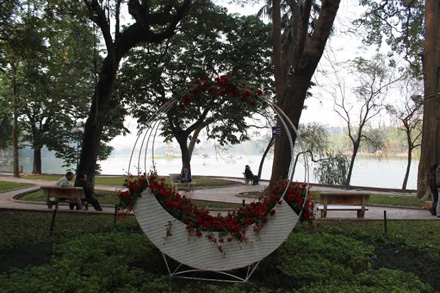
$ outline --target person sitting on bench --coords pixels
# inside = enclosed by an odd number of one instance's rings
[[[69,182],[73,180],[74,176],[74,174],[70,171],[66,173],[64,177],[60,178],[55,184],[56,186],[63,187],[73,187],[73,185]]]
[[[258,176],[253,174],[251,170],[249,165],[246,165],[245,168],[245,173],[244,171],[246,178],[246,179],[250,179],[253,180],[253,185],[258,185],[259,180]]]
[[[102,209],[98,201],[93,195],[93,191],[89,186],[87,180],[87,175],[83,174],[81,174],[79,178],[79,181],[74,185],[77,187],[83,187],[85,196],[85,201],[86,201],[92,205],[96,211],[102,211]],[[71,207],[72,210],[74,205],[74,203]]]
[[[65,176],[59,179],[55,184],[56,186],[63,187],[73,187],[73,185],[69,182],[73,180],[74,176],[74,175],[72,172],[68,171],[69,172],[66,172]],[[63,201],[67,200],[66,199],[62,199],[56,198],[55,200],[55,204],[58,204],[58,202]],[[50,209],[52,207],[52,203],[50,203],[49,206]],[[74,206],[76,204],[70,203],[69,206],[73,205]],[[71,209],[73,209],[72,207]]]
[[[188,183],[192,181],[191,177],[191,173],[188,168],[189,167],[184,166],[180,175],[179,176],[180,183]]]

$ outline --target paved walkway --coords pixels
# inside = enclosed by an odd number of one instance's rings
[[[46,211],[50,211],[45,203],[30,203],[14,199],[14,197],[20,194],[31,192],[38,190],[40,185],[52,185],[53,182],[42,180],[34,180],[22,178],[15,178],[11,176],[0,176],[0,181],[7,181],[34,184],[35,186],[13,190],[5,192],[0,192],[0,210],[22,210],[37,211],[41,212]],[[209,200],[214,201],[238,203],[255,201],[255,197],[249,196],[245,193],[263,190],[267,186],[267,182],[261,182],[261,185],[241,185],[211,189],[197,189],[190,195],[194,199]],[[369,206],[369,210],[365,214],[365,220],[383,220],[385,211],[387,220],[414,220],[418,219],[429,220],[437,220],[437,218],[431,215],[428,210],[420,209],[397,208],[387,207]],[[350,219],[356,220],[356,211],[343,212],[335,211],[330,211],[327,215],[327,220]],[[60,212],[81,213],[114,213],[114,206],[103,206],[103,212],[95,212],[92,207],[87,211],[70,211],[66,205],[62,205],[58,208]],[[334,191],[339,190],[336,188],[322,187],[314,186],[312,190],[321,191]],[[116,191],[118,187],[106,186],[95,186],[96,189],[101,190]],[[369,192],[364,190],[362,192]]]

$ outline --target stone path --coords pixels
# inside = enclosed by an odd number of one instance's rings
[[[14,199],[14,197],[20,194],[31,192],[38,190],[40,185],[51,185],[53,182],[42,180],[34,180],[22,178],[15,178],[11,176],[0,176],[0,181],[7,181],[34,184],[35,186],[13,190],[5,192],[0,192],[0,210],[23,210],[45,212],[50,212],[45,203],[30,203]],[[238,203],[255,201],[255,197],[243,196],[243,193],[259,191],[263,189],[267,186],[267,182],[261,182],[261,185],[241,185],[211,189],[197,189],[190,195],[194,199],[209,200],[214,201]],[[369,210],[365,214],[365,219],[360,220],[383,220],[385,211],[387,220],[437,220],[437,218],[431,215],[428,210],[420,209],[398,208],[389,207],[369,206]],[[342,212],[336,211],[332,211],[327,214],[327,220],[350,219],[357,220],[355,211]],[[87,211],[70,211],[66,205],[62,205],[58,208],[60,212],[81,213],[114,213],[114,207],[103,205],[103,212],[95,212],[92,207]],[[116,191],[118,187],[106,186],[95,186],[96,189],[101,190]],[[334,191],[338,188],[319,187],[314,185],[313,190],[322,191]],[[240,182],[243,180],[236,179]],[[369,192],[364,190],[362,192]]]

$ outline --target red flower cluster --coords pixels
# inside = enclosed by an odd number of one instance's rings
[[[119,199],[119,203],[117,205],[117,217],[125,217],[126,214],[132,211],[133,207],[136,202],[137,198],[140,197],[141,192],[147,188],[148,182],[146,174],[135,178],[133,175],[129,175],[129,177],[125,179],[123,186],[126,188],[118,194]],[[149,177],[150,180],[154,180],[158,177],[152,172]]]
[[[244,80],[239,79],[232,73],[230,77],[225,75],[213,79],[212,81],[207,75],[203,78],[197,78],[194,82],[190,84],[183,91],[175,91],[174,95],[179,97],[180,101],[180,107],[184,108],[190,104],[191,102],[198,103],[201,95],[219,96],[223,97],[230,96],[244,104],[254,107],[261,105],[266,106],[266,102],[261,102],[257,97],[264,95],[263,91],[250,85],[248,79]]]
[[[315,207],[313,203],[307,195],[308,190],[306,188],[307,184],[303,183],[296,183],[292,182],[289,186],[288,184],[288,180],[280,180],[276,186],[271,190],[271,196],[275,200],[279,200],[286,189],[286,193],[284,199],[289,205],[300,217],[300,221],[302,222],[306,221],[313,224],[314,218],[314,211]]]
[[[128,189],[119,193],[119,210],[131,211],[136,199],[140,196],[141,192],[148,187],[152,192],[163,207],[172,215],[187,225],[186,228],[189,234],[200,237],[205,233],[207,238],[212,241],[221,253],[225,253],[221,244],[225,242],[224,237],[230,243],[234,238],[238,241],[242,242],[247,240],[246,233],[247,229],[250,225],[255,224],[253,232],[258,234],[268,220],[268,216],[276,216],[276,211],[272,208],[277,204],[282,204],[281,197],[286,189],[285,200],[298,215],[302,211],[300,220],[313,222],[314,216],[313,210],[314,208],[313,203],[308,199],[304,202],[307,192],[306,185],[298,183],[291,183],[286,191],[288,180],[281,181],[272,189],[269,195],[260,197],[258,201],[252,202],[245,207],[241,207],[229,213],[225,216],[220,215],[212,216],[206,207],[199,208],[191,202],[191,199],[181,195],[166,184],[164,179],[159,180],[157,174],[151,173],[148,177],[144,175],[135,180],[131,175],[124,184]],[[172,235],[171,230],[171,226],[168,226],[165,238]],[[217,240],[212,232],[220,232]]]

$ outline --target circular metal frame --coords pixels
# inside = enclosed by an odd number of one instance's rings
[[[157,113],[148,119],[145,127],[140,129],[131,153],[129,162],[128,171],[129,175],[132,161],[136,150],[138,150],[137,165],[137,175],[142,174],[141,161],[143,161],[143,169],[145,173],[147,170],[147,160],[149,147],[151,146],[151,158],[154,171],[158,171],[155,168],[154,150],[157,133],[163,119],[165,119],[167,112],[177,104],[179,98],[173,98],[163,105],[157,112]],[[257,97],[261,102],[267,104],[277,115],[283,126],[289,142],[291,153],[291,161],[287,178],[288,182],[282,196],[283,199],[289,187],[294,175],[294,145],[292,137],[292,132],[296,133],[296,142],[302,144],[298,130],[293,123],[281,108],[267,99],[261,97]],[[305,183],[309,186],[309,171],[308,160],[304,159],[305,177]],[[136,147],[140,144],[139,148]]]
[[[170,275],[177,277],[182,277],[193,272],[202,271],[216,272],[222,275],[237,278],[232,281],[247,282],[261,260],[275,250],[284,241],[298,221],[302,212],[298,215],[286,204],[278,205],[273,208],[277,210],[276,216],[269,219],[260,235],[249,235],[249,243],[228,243],[226,258],[216,250],[212,248],[212,244],[204,237],[189,239],[184,224],[174,218],[163,209],[148,188],[138,200],[134,209],[136,217],[143,231],[148,237],[161,251]],[[151,156],[154,172],[155,170],[154,151],[155,141],[160,126],[168,111],[177,104],[178,99],[174,98],[162,106],[155,115],[148,120],[145,127],[140,130],[130,157],[128,171],[130,172],[131,163],[137,150],[138,153],[137,162],[137,174],[141,175],[141,161],[143,161],[145,172],[147,168],[148,150],[151,146]],[[291,162],[288,177],[288,183],[283,193],[283,199],[294,176],[294,161],[292,131],[299,137],[297,129],[288,117],[278,106],[259,96],[260,101],[268,105],[278,116],[283,126],[291,148]],[[171,270],[167,262],[166,255],[195,269],[179,271],[180,264],[176,270]],[[248,272],[244,279],[224,272],[230,270],[239,268],[248,266]],[[163,239],[163,232],[164,223],[172,224],[174,234],[165,241]],[[308,189],[308,163],[305,159],[306,176]],[[194,258],[194,251],[201,254],[201,258]],[[306,201],[304,199],[303,208]]]

